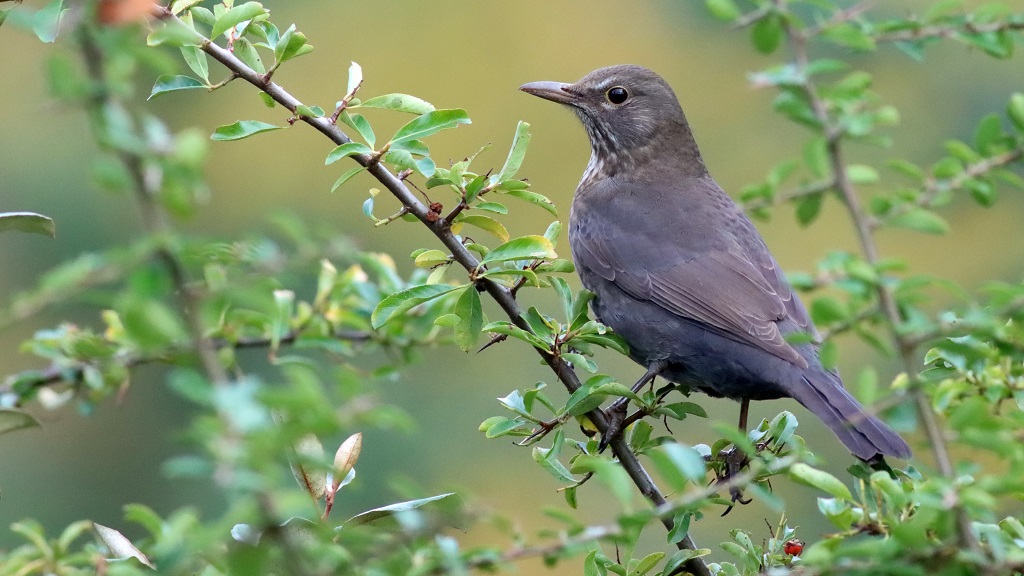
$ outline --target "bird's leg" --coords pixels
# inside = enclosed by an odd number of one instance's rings
[[[623,422],[626,418],[629,399],[621,396],[605,411],[608,419],[608,425],[599,443],[598,451],[603,452],[614,438],[621,433]],[[667,367],[665,361],[658,361],[651,364],[643,376],[632,386],[631,390],[636,393],[653,380]]]
[[[724,461],[725,467],[724,473],[717,481],[722,484],[740,472],[750,462],[745,454],[735,446],[730,448],[722,451],[719,455]],[[740,412],[738,426],[739,431],[743,434],[747,434],[747,428],[750,399],[742,399],[740,407]],[[741,504],[748,504],[750,500],[744,500],[742,491],[737,487],[733,486],[729,488],[732,502],[738,502]],[[734,506],[730,506],[722,515],[728,514]]]

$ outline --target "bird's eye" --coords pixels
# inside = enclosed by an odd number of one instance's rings
[[[616,86],[609,89],[606,94],[607,99],[614,104],[621,104],[627,100],[629,96],[629,94],[626,89],[620,86]]]

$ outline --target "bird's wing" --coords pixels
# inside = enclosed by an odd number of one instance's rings
[[[642,230],[628,231],[610,222],[605,226],[584,226],[577,231],[578,239],[573,244],[573,252],[579,266],[599,275],[638,300],[649,301],[676,315],[699,322],[720,335],[764,350],[803,368],[807,368],[807,362],[785,339],[777,324],[793,312],[805,318],[794,318],[798,325],[806,322],[806,313],[783,280],[776,278],[774,260],[768,255],[772,269],[752,263],[738,244],[716,249],[687,252],[675,249],[671,242],[647,243],[643,239],[656,238],[658,234],[644,234]]]

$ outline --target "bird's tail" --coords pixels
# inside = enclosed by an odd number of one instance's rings
[[[911,450],[905,441],[895,432],[879,419],[865,412],[861,405],[843,386],[837,376],[822,370],[810,375],[800,375],[800,381],[792,392],[793,398],[821,419],[856,457],[866,461],[872,460],[879,455],[905,459],[911,457]]]

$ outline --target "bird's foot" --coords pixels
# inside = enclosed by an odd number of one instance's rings
[[[615,438],[622,433],[623,425],[627,415],[628,398],[619,398],[605,411],[607,423],[607,427],[602,435],[598,445],[598,453],[602,453]]]
[[[745,499],[741,488],[731,483],[731,480],[735,477],[748,465],[750,461],[747,455],[741,450],[733,446],[718,453],[717,459],[723,463],[723,468],[721,472],[716,471],[716,484],[728,486],[732,504],[723,512],[722,517],[731,512],[736,503],[744,505],[749,504],[753,499]]]

